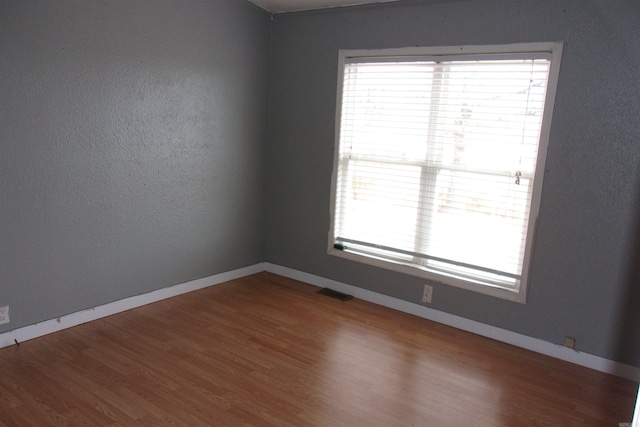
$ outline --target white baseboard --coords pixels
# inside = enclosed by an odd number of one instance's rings
[[[330,288],[353,296],[357,298],[486,337],[582,366],[636,381],[640,381],[640,368],[624,364],[586,353],[572,350],[562,346],[432,309],[424,306],[373,292],[368,290],[289,268],[269,263],[259,263],[254,265],[172,286],[110,303],[20,328],[0,334],[0,348],[22,342],[148,304],[214,285],[261,272],[266,271],[317,286]]]
[[[352,295],[357,298],[456,328],[542,354],[582,366],[635,381],[640,381],[640,368],[613,361],[591,354],[577,351],[538,339],[443,312],[420,305],[384,295],[361,288],[285,267],[265,262],[266,271],[320,287],[326,287],[344,293]]]
[[[92,308],[20,328],[0,334],[0,348],[19,343],[78,325],[155,302],[246,276],[265,271],[265,263],[259,263],[254,265],[202,278],[156,290],[148,293],[127,298]]]

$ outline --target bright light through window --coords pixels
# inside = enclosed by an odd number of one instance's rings
[[[332,193],[333,206],[329,253],[360,261],[523,302],[536,215],[539,202],[553,95],[557,78],[560,44],[535,45],[507,46],[441,49],[434,53],[422,49],[374,52],[341,52],[341,71],[337,115],[338,129]]]

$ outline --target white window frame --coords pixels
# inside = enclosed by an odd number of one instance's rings
[[[535,233],[540,204],[551,122],[558,79],[563,42],[545,42],[502,45],[427,47],[418,47],[372,50],[339,50],[334,163],[331,181],[330,214],[330,228],[328,234],[328,254],[349,260],[426,279],[435,282],[453,286],[500,298],[525,304],[530,271]],[[474,59],[496,55],[520,55],[524,53],[533,55],[540,54],[550,55],[551,60],[535,171],[533,185],[522,272],[519,287],[515,288],[485,285],[476,281],[442,273],[413,264],[376,257],[375,253],[355,252],[334,247],[336,237],[334,231],[339,156],[342,109],[342,92],[345,63],[354,58],[362,59],[373,58],[393,58],[458,57],[463,56],[467,59]]]

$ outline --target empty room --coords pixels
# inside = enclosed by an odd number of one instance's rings
[[[632,0],[14,0],[0,1],[0,426],[91,425],[284,426],[639,426],[636,400],[640,378],[640,3]]]

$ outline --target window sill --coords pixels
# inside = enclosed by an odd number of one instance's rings
[[[329,255],[364,264],[428,280],[432,282],[455,287],[501,299],[519,303],[526,304],[526,295],[523,289],[516,290],[483,284],[432,271],[426,268],[415,265],[392,261],[368,255],[336,249],[331,244],[328,250]]]

